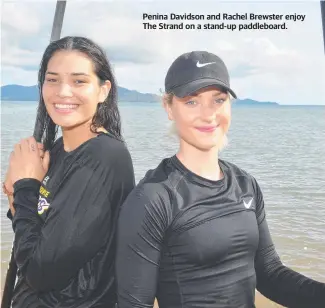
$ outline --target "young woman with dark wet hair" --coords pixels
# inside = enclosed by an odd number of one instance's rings
[[[38,77],[40,96],[37,118],[37,124],[40,129],[43,145],[38,145],[33,136],[17,143],[10,157],[10,162],[4,187],[7,194],[13,194],[13,202],[8,216],[11,218],[14,232],[14,254],[18,269],[18,279],[14,292],[12,308],[40,307],[106,308],[114,307],[116,302],[116,293],[114,273],[115,239],[116,220],[120,205],[134,186],[134,178],[133,167],[130,155],[121,135],[120,117],[117,105],[117,86],[109,63],[102,49],[92,41],[83,37],[65,37],[50,44],[46,49],[42,59]],[[57,138],[58,127],[62,130],[62,137]]]

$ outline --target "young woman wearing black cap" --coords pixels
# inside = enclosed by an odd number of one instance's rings
[[[121,210],[118,225],[116,267],[118,290],[118,308],[145,307],[152,307],[156,296],[161,308],[218,308],[249,308],[254,307],[255,287],[265,296],[284,306],[312,308],[325,307],[325,284],[310,279],[284,266],[276,253],[267,224],[262,192],[255,178],[235,165],[218,158],[218,153],[224,144],[231,117],[231,107],[229,93],[236,98],[234,91],[230,88],[228,71],[223,61],[215,55],[207,52],[196,51],[180,55],[170,67],[165,80],[166,94],[164,100],[169,119],[174,121],[179,136],[180,144],[178,153],[172,157],[164,159],[155,170],[150,170],[128,197]]]

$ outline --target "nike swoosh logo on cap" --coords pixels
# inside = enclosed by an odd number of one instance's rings
[[[200,63],[199,61],[198,61],[197,62],[196,66],[200,68],[201,67],[202,67],[212,64],[217,62]]]

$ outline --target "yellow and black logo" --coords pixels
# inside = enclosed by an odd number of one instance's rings
[[[50,192],[47,190],[42,186],[40,188],[39,194],[40,193],[38,204],[38,214],[41,215],[48,209],[50,204],[48,202],[46,198],[50,195]]]

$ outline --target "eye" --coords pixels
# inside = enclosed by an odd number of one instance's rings
[[[192,106],[196,104],[196,102],[192,100],[185,103],[187,105],[191,105]]]
[[[75,83],[78,84],[83,84],[86,82],[82,80],[75,80]]]
[[[47,78],[46,81],[50,83],[57,82],[57,79],[51,78]]]
[[[214,101],[218,104],[221,104],[225,102],[227,100],[223,98],[219,98]]]

